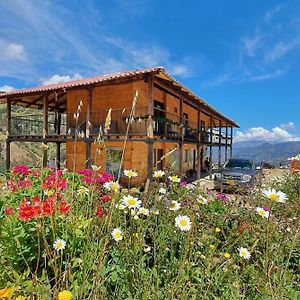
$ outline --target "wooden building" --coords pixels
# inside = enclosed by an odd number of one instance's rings
[[[192,170],[200,177],[204,155],[212,156],[212,147],[218,147],[218,160],[221,161],[221,152],[226,158],[232,155],[232,137],[233,127],[239,127],[236,123],[212,107],[202,99],[197,96],[171,76],[161,66],[156,68],[123,72],[45,86],[14,91],[0,94],[0,102],[7,102],[7,118],[6,167],[10,169],[10,144],[15,141],[45,143],[55,143],[57,147],[57,155],[56,160],[59,167],[61,157],[61,144],[66,142],[66,165],[69,170],[88,168],[93,164],[101,165],[103,169],[115,172],[126,140],[126,145],[122,169],[135,169],[139,174],[137,181],[142,181],[151,176],[154,168],[164,168],[167,164],[180,173]],[[35,114],[14,115],[11,108],[15,105],[38,110]],[[111,118],[109,131],[102,134],[109,109],[111,109]],[[175,148],[171,155],[159,163],[162,156]],[[99,137],[105,140],[105,145],[94,141]],[[76,114],[81,100],[82,105],[79,114]],[[43,162],[47,164],[46,149]],[[137,94],[136,101],[133,106],[133,98]]]

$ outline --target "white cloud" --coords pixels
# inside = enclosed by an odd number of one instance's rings
[[[264,21],[269,22],[272,20],[272,19],[281,9],[282,8],[281,5],[279,5],[275,6],[275,7],[271,9],[266,12],[264,17]]]
[[[14,90],[15,90],[15,88],[11,86],[7,85],[3,85],[5,86],[0,86],[0,92],[10,92]]]
[[[258,140],[261,141],[296,141],[300,140],[300,137],[295,136],[290,133],[286,130],[282,128],[278,127],[275,127],[270,130],[268,130],[262,127],[253,127],[243,132],[238,130],[234,138],[235,142]]]
[[[300,44],[300,38],[298,37],[295,38],[289,41],[285,42],[280,41],[280,42],[275,45],[270,51],[266,53],[266,57],[265,58],[267,62],[274,62],[274,61],[279,59],[284,56]]]
[[[263,74],[255,75],[249,78],[250,81],[259,81],[266,80],[278,77],[280,76],[288,70],[288,68],[282,70],[280,69],[276,70],[272,72]]]
[[[7,45],[7,50],[6,48],[7,55],[9,58],[14,59],[21,60],[25,60],[26,58],[26,54],[24,46],[20,44],[15,43],[11,43]]]
[[[257,33],[253,36],[255,37],[249,38],[249,37],[242,39],[243,44],[244,48],[245,51],[247,55],[252,57],[255,56],[255,53],[257,49],[261,46],[262,40],[262,36]]]
[[[285,124],[281,124],[279,127],[283,129],[291,129],[295,128],[295,126],[294,122],[290,121],[289,122]]]
[[[44,85],[49,85],[58,83],[62,82],[66,82],[70,81],[77,80],[81,79],[83,77],[78,73],[75,74],[71,76],[69,75],[60,75],[56,74],[48,78],[44,79],[41,80],[43,86]]]

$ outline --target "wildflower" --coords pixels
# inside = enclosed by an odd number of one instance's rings
[[[152,209],[151,212],[155,215],[159,215],[159,210],[157,209]]]
[[[175,211],[179,210],[181,208],[181,204],[178,202],[174,200],[171,202],[171,205],[169,207],[170,210]]]
[[[19,295],[20,296],[17,296],[15,300],[25,300],[27,299],[23,296]]]
[[[72,293],[68,290],[64,290],[60,292],[59,292],[58,296],[58,300],[72,300]]]
[[[44,194],[47,196],[51,196],[56,192],[53,190],[44,190]]]
[[[77,173],[81,175],[88,176],[92,176],[93,175],[93,171],[90,169],[81,169],[83,170],[79,170]]]
[[[168,178],[171,182],[178,183],[180,182],[180,178],[176,175],[172,175],[174,176],[169,176]]]
[[[60,213],[63,214],[67,214],[70,210],[71,209],[70,205],[67,205],[67,202],[65,200],[61,200],[63,201],[60,201]]]
[[[116,193],[119,191],[120,187],[120,186],[117,182],[111,181],[107,181],[109,182],[105,182],[103,186],[106,190],[110,191],[114,191]]]
[[[101,167],[102,166],[92,165],[91,167],[93,171],[97,172],[100,171]]]
[[[187,186],[187,182],[185,181],[181,181],[180,183],[180,187],[186,187]]]
[[[145,246],[143,250],[146,254],[147,253],[151,251],[151,247],[149,246]]]
[[[118,242],[119,241],[123,239],[123,232],[120,228],[117,228],[113,229],[112,233],[111,233],[114,240]]]
[[[6,208],[4,210],[4,214],[8,216],[13,214],[14,213],[14,209],[11,207]]]
[[[122,204],[131,209],[139,208],[141,204],[141,200],[140,200],[136,197],[134,197],[130,195],[126,196],[123,196],[122,200]]]
[[[141,207],[138,212],[138,214],[142,214],[146,216],[150,215],[149,214],[149,209],[147,209],[143,207]]]
[[[216,197],[218,198],[216,199],[223,200],[225,202],[226,202],[230,199],[229,198],[225,193],[220,192],[218,193],[217,193]]]
[[[160,188],[159,191],[160,194],[166,194],[167,192],[168,191],[164,188]]]
[[[275,189],[270,189],[266,190],[263,190],[262,192],[266,198],[267,197],[270,200],[277,202],[284,203],[288,200],[287,195],[284,193],[280,191],[276,191]]]
[[[11,297],[13,293],[13,289],[11,288],[2,288],[4,289],[0,289],[0,299],[11,298]]]
[[[24,176],[28,176],[30,172],[29,171],[29,167],[25,165],[17,165],[13,167],[12,170],[13,174],[20,174]]]
[[[113,181],[114,178],[113,175],[110,174],[106,172],[103,172],[101,175],[96,177],[96,182],[102,184],[107,183],[105,182]]]
[[[100,218],[101,218],[105,215],[104,211],[102,207],[98,207],[97,211],[96,212],[96,216]]]
[[[133,218],[136,220],[140,219],[139,218],[138,214],[137,216],[136,214]]]
[[[260,207],[256,207],[255,211],[263,218],[267,218],[268,220],[270,212],[269,211],[264,209],[265,208]]]
[[[239,251],[239,256],[245,259],[249,260],[251,256],[251,254],[248,249],[244,248],[245,247],[241,247],[237,250]]]
[[[154,178],[158,179],[163,177],[165,174],[165,172],[161,170],[156,170],[158,171],[154,171],[153,175],[153,179]]]
[[[192,224],[189,217],[187,216],[182,216],[180,215],[175,218],[175,224],[180,230],[185,231],[189,231],[191,228],[191,224]]]
[[[116,208],[122,210],[126,208],[126,206],[122,204],[118,204],[117,203]]]
[[[210,247],[209,248],[213,251],[216,249],[216,246],[212,244],[208,246]]]
[[[80,186],[77,192],[77,195],[88,195],[89,193],[89,192],[88,188],[84,187],[85,186]]]
[[[28,179],[23,179],[25,180],[20,180],[18,183],[18,187],[21,188],[27,188],[31,186],[32,186],[32,181]]]
[[[42,207],[43,215],[45,216],[49,216],[53,214],[54,212],[54,203],[50,200],[45,200],[43,204],[42,203]]]
[[[218,226],[217,228],[216,226],[215,231],[217,233],[221,232],[221,230]]]
[[[226,259],[230,259],[231,258],[231,254],[227,252],[226,251],[223,255]]]
[[[129,178],[136,177],[138,176],[138,173],[132,170],[124,170],[124,175]]]
[[[208,200],[202,196],[200,194],[199,197],[197,199],[198,202],[205,205],[206,203],[207,205]]]
[[[65,241],[62,239],[58,239],[53,243],[53,247],[58,251],[61,251],[65,249],[66,245],[66,241]]]
[[[18,217],[22,220],[26,221],[30,220],[33,216],[33,209],[29,202],[25,199],[23,199],[18,209]]]
[[[112,199],[111,198],[110,196],[105,194],[106,195],[102,195],[100,199],[102,203],[103,202],[108,202]]]

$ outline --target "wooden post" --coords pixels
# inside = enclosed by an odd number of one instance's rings
[[[87,102],[86,119],[86,127],[85,134],[86,138],[89,138],[90,136],[91,115],[92,105],[92,94],[93,90],[91,88],[87,90],[88,92]]]
[[[179,143],[179,173],[180,175],[183,171],[183,145],[180,141]]]
[[[62,143],[58,142],[56,144],[56,168],[59,169],[60,169],[61,163],[61,144]]]
[[[11,134],[11,99],[9,98],[7,98],[7,123],[6,134],[8,138]]]
[[[228,153],[228,125],[226,122],[226,129],[225,144],[226,142],[225,151],[225,161],[227,161],[228,155],[227,151]]]
[[[209,177],[211,181],[212,177],[212,146],[210,146],[209,155],[209,164],[210,162],[209,171]]]
[[[221,150],[222,134],[222,123],[220,119],[219,120],[219,136],[218,143],[219,141],[218,150],[218,166],[220,169],[221,163]]]
[[[154,161],[153,153],[154,151],[153,126],[154,105],[153,94],[153,76],[149,74],[148,81],[148,109],[147,107],[148,112],[147,129],[147,140],[145,141],[147,145],[148,158],[147,161],[147,179],[152,180],[153,169]]]
[[[211,180],[212,178],[212,152],[213,136],[213,119],[211,113],[210,115],[210,143],[209,160],[210,164],[209,169],[209,176]]]
[[[45,94],[43,98],[43,133],[42,131],[43,138],[43,142],[45,145],[46,146],[42,147],[43,151],[43,157],[42,166],[45,167],[47,166],[48,158],[47,144],[45,141],[45,140],[48,135],[48,94]]]
[[[180,98],[180,102],[179,105],[180,103],[179,110],[180,119],[179,134],[180,140],[183,141],[184,139],[184,131],[183,116],[183,100],[184,99]]]
[[[198,137],[197,154],[197,179],[200,179],[201,177],[201,150],[202,146],[201,145],[202,141],[202,137],[201,116],[201,109],[202,108],[198,107]]]
[[[7,140],[6,141],[6,171],[9,172],[10,170],[10,159],[11,161],[10,152],[10,144],[11,142]]]
[[[231,130],[230,145],[230,158],[232,158],[233,154],[232,148],[233,136],[233,129],[231,126]]]

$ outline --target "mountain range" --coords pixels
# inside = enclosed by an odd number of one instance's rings
[[[233,144],[233,156],[248,156],[253,158],[257,161],[262,161],[270,163],[279,165],[280,164],[287,164],[288,162],[287,158],[294,156],[300,153],[300,141],[277,142],[255,141],[247,141],[243,142],[237,142]]]

